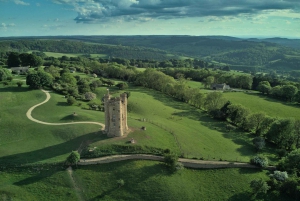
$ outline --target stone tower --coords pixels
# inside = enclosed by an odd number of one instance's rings
[[[109,93],[109,91],[104,97],[105,118],[105,130],[107,134],[108,137],[118,137],[122,136],[127,133],[128,129],[127,122],[127,94],[125,93],[121,94],[120,97],[111,97]]]

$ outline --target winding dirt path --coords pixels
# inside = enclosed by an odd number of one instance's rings
[[[46,99],[42,102],[33,106],[28,110],[26,114],[27,118],[34,122],[41,124],[48,125],[52,125],[56,126],[63,125],[80,124],[94,124],[99,125],[103,128],[101,129],[104,130],[105,126],[103,123],[87,121],[81,122],[77,122],[61,123],[50,123],[41,121],[36,119],[32,117],[32,111],[37,107],[44,104],[49,101],[51,97],[49,92],[45,90],[41,90],[46,94]]]

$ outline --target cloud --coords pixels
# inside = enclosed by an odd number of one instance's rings
[[[1,22],[0,27],[5,28],[9,27],[13,27],[16,25],[13,23],[10,24],[2,23]]]
[[[235,16],[244,14],[251,15],[255,15],[265,11],[283,10],[298,11],[300,10],[300,0],[218,0],[51,0],[54,2],[60,4],[66,4],[72,6],[78,15],[74,20],[79,23],[91,23],[107,21],[116,18],[121,18],[125,20],[138,20],[143,21],[143,19],[167,19],[191,17],[216,17]]]
[[[21,0],[0,0],[0,2],[12,2],[18,5],[23,5],[27,6],[31,4],[29,3],[27,3]]]
[[[21,0],[14,0],[13,2],[18,5],[24,5],[27,6],[31,4],[25,2]]]
[[[16,25],[13,23],[8,24],[4,23],[1,23],[0,25],[0,29],[4,29],[2,30],[7,31],[8,28],[13,27]]]

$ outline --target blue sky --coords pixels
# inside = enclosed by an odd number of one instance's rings
[[[300,38],[300,0],[41,0],[37,1],[31,0],[0,0],[0,36],[28,36],[83,35],[223,35],[245,37],[272,37],[276,36],[281,37]]]

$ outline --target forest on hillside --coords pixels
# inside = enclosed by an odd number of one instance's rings
[[[23,52],[35,50],[45,52],[73,53],[80,54],[84,54],[88,57],[91,54],[104,54],[109,58],[138,59],[164,61],[169,59],[188,58],[200,59],[209,63],[213,63],[219,66],[224,66],[228,65],[237,70],[251,70],[253,67],[268,70],[275,70],[284,71],[299,70],[300,62],[300,50],[297,48],[300,43],[298,40],[292,40],[294,44],[288,39],[266,39],[262,40],[254,39],[242,39],[229,37],[180,36],[61,36],[59,37],[40,37],[6,38],[0,38],[0,55],[10,51]]]

